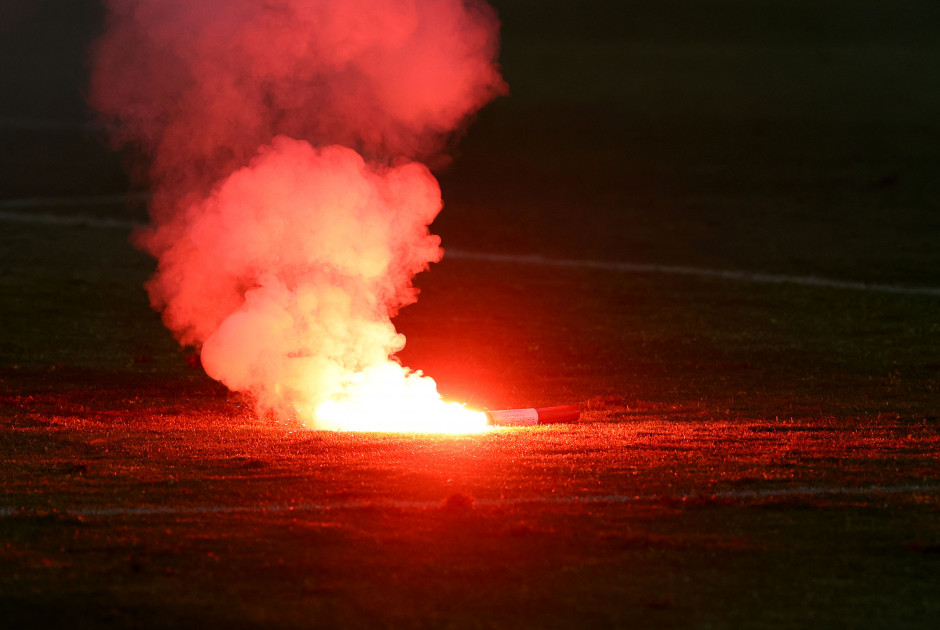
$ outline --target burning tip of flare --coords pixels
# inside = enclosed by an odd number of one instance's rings
[[[351,376],[343,385],[341,390],[316,406],[309,415],[312,420],[306,424],[312,428],[343,431],[454,434],[468,434],[485,432],[490,428],[484,412],[468,409],[461,403],[445,401],[439,394],[434,380],[418,371],[412,371],[391,360],[383,364],[372,366]]]
[[[303,415],[309,418],[307,425],[311,428],[340,431],[466,435],[483,433],[502,427],[522,427],[578,421],[581,412],[578,405],[537,408],[479,411],[468,408],[462,403],[445,401],[438,392],[435,381],[418,371],[414,371],[390,361],[382,365],[371,367],[354,375],[346,382],[342,391],[320,403]]]

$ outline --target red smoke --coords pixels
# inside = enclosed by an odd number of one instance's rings
[[[260,146],[280,134],[309,141],[316,146],[339,143],[380,159],[395,157],[422,158],[437,152],[441,140],[481,106],[505,89],[496,65],[498,23],[491,7],[476,0],[173,0],[105,0],[110,10],[107,30],[96,46],[90,102],[103,114],[117,121],[116,139],[139,145],[154,158],[154,178],[163,186],[203,187],[248,162]]]
[[[438,238],[427,231],[441,206],[439,186],[426,168],[413,160],[432,158],[448,135],[465,123],[470,115],[505,88],[497,67],[498,21],[490,6],[478,0],[106,0],[110,13],[106,32],[95,47],[90,102],[111,122],[115,143],[136,146],[151,158],[152,225],[138,237],[140,245],[159,259],[158,271],[147,287],[152,301],[182,343],[199,346],[207,373],[236,390],[252,392],[263,406],[313,422],[320,403],[341,399],[361,384],[361,374],[383,364],[405,343],[389,321],[400,307],[415,300],[411,277],[441,257]]]

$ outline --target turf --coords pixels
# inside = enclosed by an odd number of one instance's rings
[[[933,627],[940,610],[940,362],[939,297],[447,259],[419,278],[423,298],[395,320],[409,340],[402,361],[434,376],[447,396],[492,408],[579,402],[583,423],[466,437],[314,433],[254,413],[251,403],[206,378],[189,351],[177,348],[140,289],[154,263],[128,245],[127,229],[4,221],[0,227],[0,620],[3,627],[351,627],[452,628],[699,627]],[[937,251],[939,53],[932,34],[937,8],[930,2],[673,2],[584,2],[497,2],[505,25],[502,63],[513,94],[483,111],[440,174],[447,205],[435,228],[452,248],[805,275],[910,286],[940,286]],[[3,199],[124,192],[136,187],[90,129],[49,120],[81,122],[81,52],[101,17],[92,4],[45,2],[23,12],[0,46],[3,73],[17,89],[0,98],[0,189]],[[41,208],[54,215],[143,220],[138,205]]]

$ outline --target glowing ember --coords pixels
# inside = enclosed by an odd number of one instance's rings
[[[161,0],[108,0],[108,30],[96,47],[91,101],[108,119],[117,143],[133,144],[151,157],[152,225],[137,236],[137,244],[159,259],[158,270],[147,286],[152,302],[181,343],[198,347],[207,373],[233,390],[252,393],[261,409],[315,428],[466,433],[486,430],[486,416],[440,399],[433,380],[404,368],[390,358],[405,345],[390,319],[418,297],[411,278],[442,257],[439,240],[427,230],[442,206],[437,181],[417,159],[434,155],[454,129],[505,87],[496,64],[498,20],[483,0],[202,0],[198,3]]]

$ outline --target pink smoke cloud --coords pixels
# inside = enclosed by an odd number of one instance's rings
[[[92,105],[114,122],[117,142],[137,144],[154,157],[154,177],[164,186],[200,189],[248,161],[260,145],[281,134],[310,141],[313,145],[341,144],[378,158],[397,156],[424,158],[439,150],[441,141],[482,105],[505,90],[495,59],[498,51],[498,22],[492,9],[483,2],[460,0],[143,0],[106,0],[110,13],[107,30],[96,46],[90,98]]]
[[[158,259],[158,270],[147,286],[152,302],[181,343],[199,347],[207,373],[234,390],[252,392],[261,406],[315,425],[319,405],[340,400],[362,385],[362,373],[380,373],[410,381],[420,377],[388,359],[405,344],[390,321],[399,308],[417,299],[411,278],[441,257],[440,240],[427,229],[441,208],[440,190],[430,171],[415,160],[434,156],[450,133],[460,128],[479,107],[506,90],[497,66],[498,20],[488,4],[474,0],[105,0],[110,11],[106,32],[95,46],[90,101],[111,124],[115,144],[134,146],[151,158],[152,225],[138,235],[138,243]]]

